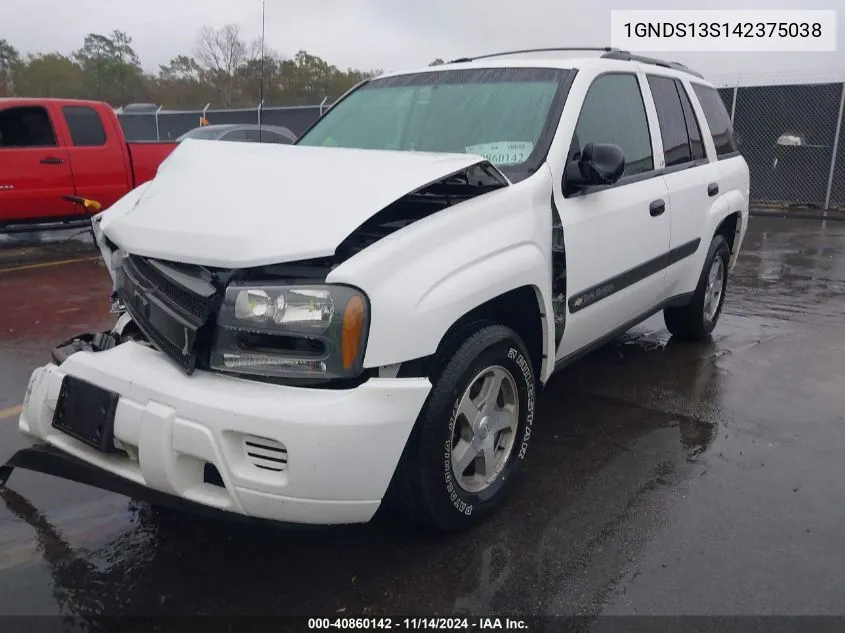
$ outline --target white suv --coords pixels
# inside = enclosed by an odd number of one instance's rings
[[[746,231],[750,173],[735,144],[730,119],[715,88],[686,67],[605,48],[595,56],[575,59],[534,52],[489,56],[368,80],[345,95],[293,146],[185,141],[163,164],[157,176],[94,219],[95,234],[115,283],[114,308],[122,313],[112,331],[78,337],[54,350],[54,362],[33,372],[20,419],[20,430],[38,443],[12,458],[0,475],[1,484],[14,466],[38,469],[135,495],[184,501],[273,521],[321,524],[367,522],[384,503],[441,530],[458,529],[479,521],[500,505],[530,447],[537,390],[561,367],[662,309],[669,332],[682,339],[707,338],[720,316],[727,280]]]

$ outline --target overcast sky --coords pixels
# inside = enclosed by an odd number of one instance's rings
[[[588,45],[608,45],[610,9],[740,8],[745,9],[838,9],[839,53],[741,54],[688,53],[660,54],[684,62],[714,78],[727,78],[741,73],[747,78],[771,75],[845,78],[845,55],[842,51],[845,28],[845,0],[713,0],[706,4],[688,0],[266,0],[266,45],[287,57],[302,48],[340,67],[395,70],[426,65],[435,57],[451,58],[498,50],[526,47]],[[66,53],[80,47],[86,33],[125,30],[134,38],[134,45],[146,69],[153,70],[177,54],[191,52],[199,26],[206,24],[217,27],[230,23],[238,24],[247,40],[259,37],[261,30],[261,0],[28,0],[3,13],[1,35],[24,52],[55,51]]]

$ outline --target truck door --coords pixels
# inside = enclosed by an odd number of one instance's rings
[[[104,208],[110,206],[128,192],[130,188],[128,171],[124,156],[125,146],[121,130],[116,130],[113,125],[107,125],[97,110],[89,105],[66,105],[61,108],[61,114],[67,126],[69,139],[68,150],[73,167],[73,177],[77,195],[100,202]]]
[[[67,217],[79,212],[71,202],[64,200],[62,196],[74,194],[74,184],[68,153],[57,133],[47,109],[39,105],[17,105],[0,107],[0,224],[29,220]]]

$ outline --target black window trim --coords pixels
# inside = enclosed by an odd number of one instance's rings
[[[526,179],[538,171],[547,161],[549,151],[556,135],[561,117],[573,82],[577,74],[577,69],[565,68],[525,66],[517,69],[525,71],[540,71],[558,75],[558,87],[552,101],[546,121],[532,152],[519,169],[509,166],[495,166],[500,171],[513,183]],[[397,75],[363,81],[343,95],[328,108],[322,115],[303,131],[291,145],[298,145],[329,112],[354,93],[365,87],[382,80],[395,82],[398,78],[408,77],[412,82],[416,76],[430,75],[437,72],[450,73],[485,70],[492,71],[503,71],[515,68],[509,66],[497,66],[488,68],[450,69],[427,71]]]
[[[70,147],[77,148],[98,148],[106,146],[109,140],[109,133],[103,120],[99,113],[94,107],[84,104],[75,104],[71,103],[62,105],[61,112],[70,137],[68,140]],[[102,132],[103,141],[101,143],[80,145],[75,142],[72,128],[67,114],[68,110],[88,110],[93,114],[99,125]]]
[[[561,189],[562,196],[568,199],[588,195],[609,189],[620,187],[662,176],[666,172],[665,168],[655,168],[651,170],[628,176],[624,176],[614,183],[609,185],[597,185],[584,188],[568,194],[562,190],[562,182],[557,184]],[[640,95],[643,105],[649,137],[649,142],[652,149],[652,162],[654,166],[654,140],[645,103],[645,97],[639,75],[637,71],[626,71],[614,70],[600,73],[594,77],[587,92],[598,79],[607,75],[630,75],[634,77],[640,90]],[[576,129],[583,109],[583,101],[576,120]],[[687,164],[680,167],[687,168]],[[576,132],[573,128],[573,137]],[[569,156],[567,154],[567,163]]]
[[[737,150],[723,155],[714,154],[713,161],[709,156],[679,165],[657,169],[632,176],[627,176],[610,185],[600,185],[588,187],[569,194],[563,193],[563,198],[574,198],[632,184],[705,165],[722,160],[726,160],[742,156],[742,152]],[[605,74],[633,74],[622,71],[611,71],[596,76],[594,80]],[[700,83],[701,86],[712,88],[709,84]],[[693,113],[698,122],[698,116],[693,107]],[[685,86],[688,98],[692,101],[688,90]],[[708,122],[708,134],[712,137]],[[658,73],[656,76],[667,77]],[[705,137],[702,132],[702,143]],[[698,123],[700,132],[702,126]],[[695,82],[689,82],[694,86]],[[705,154],[707,149],[705,144]]]

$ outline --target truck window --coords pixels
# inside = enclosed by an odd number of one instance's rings
[[[106,144],[106,133],[99,115],[93,108],[86,106],[64,106],[62,110],[69,129],[73,146],[80,147],[101,146]]]
[[[694,90],[703,109],[716,149],[717,156],[721,157],[735,153],[737,149],[734,137],[732,123],[722,100],[715,88],[699,84],[693,84]]]
[[[608,143],[618,145],[623,151],[626,161],[624,176],[629,176],[649,171],[654,169],[653,156],[649,129],[642,96],[637,78],[633,74],[621,73],[601,75],[593,83],[586,94],[573,139],[579,146],[579,150],[589,143]]]
[[[706,158],[706,153],[704,148],[700,125],[693,109],[686,89],[681,81],[676,79],[675,82],[681,101],[691,147],[692,159],[697,160]]]
[[[11,107],[0,112],[0,147],[55,147],[57,144],[55,135],[49,115],[43,107],[33,106]]]
[[[692,158],[687,128],[680,97],[673,79],[659,76],[649,75],[648,80],[656,108],[661,135],[666,167],[681,165],[691,162]]]

